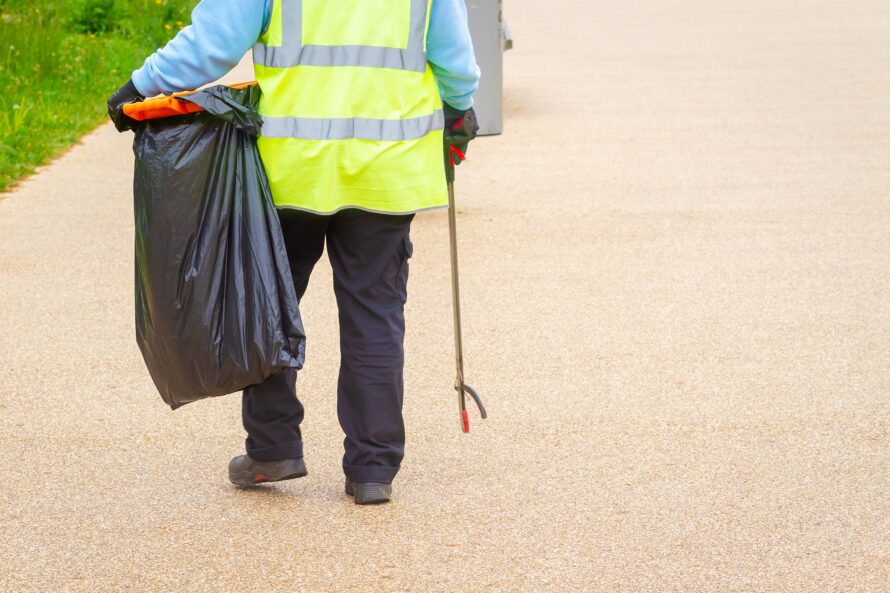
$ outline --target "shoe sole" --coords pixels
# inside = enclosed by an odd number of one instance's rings
[[[362,506],[378,505],[390,502],[390,498],[383,498],[379,499],[361,500],[356,499],[355,504]]]
[[[302,469],[279,476],[268,475],[260,472],[242,472],[234,474],[229,473],[230,482],[238,486],[249,487],[265,483],[277,482],[299,478],[308,475],[307,469]]]
[[[309,472],[298,472],[275,478],[271,478],[263,474],[242,473],[235,476],[230,475],[229,478],[234,485],[250,487],[265,483],[277,482],[294,479],[307,476]]]
[[[362,505],[374,505],[387,503],[391,500],[390,496],[378,498],[363,499],[355,498],[355,490],[352,483],[347,483],[345,486],[345,493],[350,496],[354,497],[355,499],[355,504]]]

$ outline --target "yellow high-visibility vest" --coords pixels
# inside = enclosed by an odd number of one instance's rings
[[[350,206],[385,213],[408,213],[447,205],[443,152],[444,114],[436,80],[425,55],[431,0],[274,0],[269,26],[254,49],[255,74],[263,94],[258,108],[264,122],[258,144],[276,205],[328,214]]]

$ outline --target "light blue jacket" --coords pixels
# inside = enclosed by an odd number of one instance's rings
[[[271,12],[272,0],[202,0],[192,13],[192,24],[184,28],[165,46],[146,59],[144,65],[132,73],[132,80],[141,94],[148,97],[194,89],[216,80],[230,70],[256,42],[268,24]],[[468,28],[465,0],[433,0],[427,42],[427,58],[437,79],[442,100],[457,109],[464,110],[471,108],[480,77]]]

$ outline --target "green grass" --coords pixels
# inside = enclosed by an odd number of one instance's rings
[[[155,49],[161,46],[188,22],[188,15],[198,0],[55,0],[40,2],[29,0],[0,0],[0,152],[0,192],[64,150],[106,118],[106,100]]]

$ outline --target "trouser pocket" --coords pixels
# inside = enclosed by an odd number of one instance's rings
[[[396,288],[403,304],[407,302],[407,285],[409,270],[409,264],[408,260],[413,256],[413,245],[409,237],[405,236],[402,240],[399,250],[400,263],[398,272],[396,276]]]

